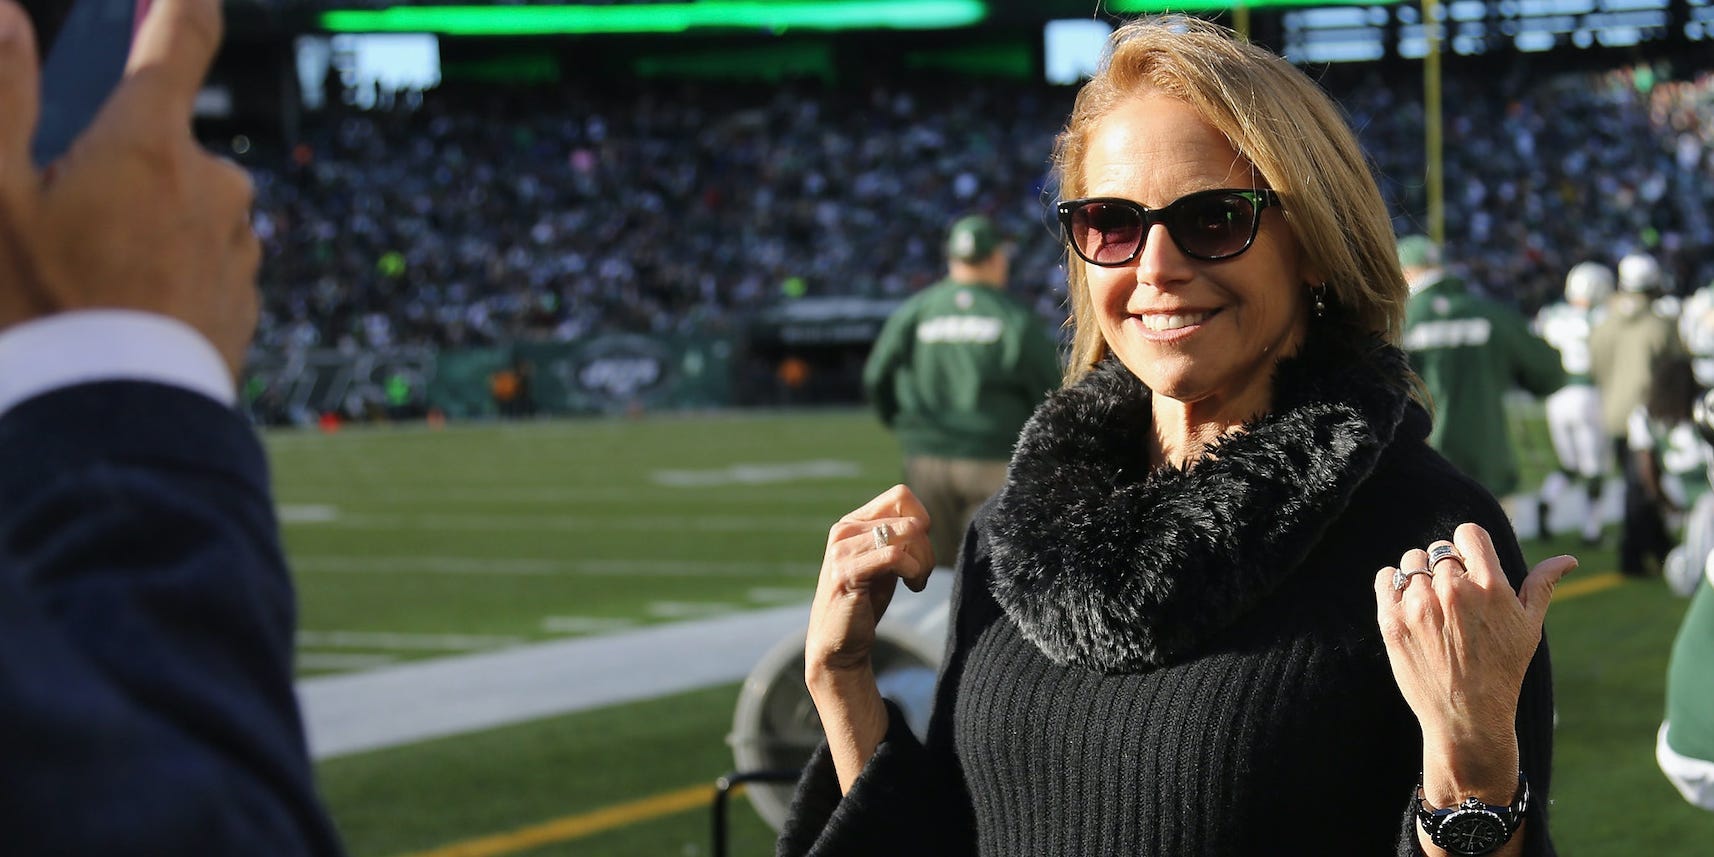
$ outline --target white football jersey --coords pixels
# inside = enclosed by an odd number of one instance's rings
[[[1601,314],[1599,308],[1581,308],[1562,302],[1549,305],[1541,310],[1533,325],[1537,334],[1559,352],[1564,370],[1570,375],[1588,376],[1591,366],[1589,343],[1590,332],[1598,322]]]

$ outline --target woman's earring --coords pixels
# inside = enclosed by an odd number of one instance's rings
[[[1318,318],[1324,317],[1327,309],[1326,300],[1328,289],[1326,281],[1311,287],[1311,292],[1313,300],[1313,309],[1314,315]]]

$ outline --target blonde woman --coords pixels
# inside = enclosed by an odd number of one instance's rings
[[[1398,342],[1407,295],[1385,209],[1353,136],[1333,103],[1291,64],[1204,21],[1166,17],[1131,23],[1114,34],[1110,62],[1084,88],[1055,150],[1076,337],[1067,381],[1024,427],[1004,490],[977,517],[963,543],[948,646],[926,741],[920,743],[876,690],[867,651],[897,581],[918,587],[934,564],[923,506],[902,486],[882,494],[832,527],[811,620],[805,674],[829,740],[808,765],[780,843],[780,854],[963,855],[1547,854],[1552,698],[1541,625],[1553,584],[1575,561],[1556,557],[1530,573],[1497,501],[1424,444],[1431,423]]]

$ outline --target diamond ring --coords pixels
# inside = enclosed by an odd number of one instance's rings
[[[875,549],[880,549],[888,546],[894,533],[888,524],[883,523],[874,527],[872,532]]]
[[[1408,585],[1411,577],[1417,575],[1427,575],[1432,581],[1433,573],[1427,568],[1420,568],[1407,571],[1402,569],[1395,569],[1393,576],[1393,586],[1395,590],[1402,592]]]

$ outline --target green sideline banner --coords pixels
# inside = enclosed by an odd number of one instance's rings
[[[512,366],[525,378],[536,412],[552,414],[617,413],[637,409],[719,408],[733,404],[732,373],[736,342],[727,337],[613,334],[567,343],[519,343],[509,349],[464,349],[444,351],[439,356],[439,372],[430,390],[429,405],[441,408],[450,418],[496,414],[489,385],[491,375]]]
[[[460,419],[494,416],[498,412],[489,387],[490,377],[510,364],[511,349],[500,347],[458,349],[439,352],[435,376],[429,385],[426,398],[429,407],[440,409],[447,418]]]
[[[420,415],[425,394],[437,376],[437,354],[433,348],[413,346],[347,353],[333,348],[255,355],[248,363],[241,388],[243,406],[257,422],[270,425],[312,423],[323,414],[334,413],[350,419]]]
[[[437,350],[415,347],[348,353],[330,349],[256,357],[245,371],[243,403],[257,421],[266,424],[308,424],[330,412],[347,419],[416,418],[435,408],[451,419],[487,418],[499,414],[490,383],[496,373],[511,367],[523,370],[536,412],[547,414],[595,414],[647,409],[721,408],[735,404],[733,375],[738,345],[736,337],[700,335],[655,336],[627,334],[598,336],[571,343],[519,343],[507,346]]]

